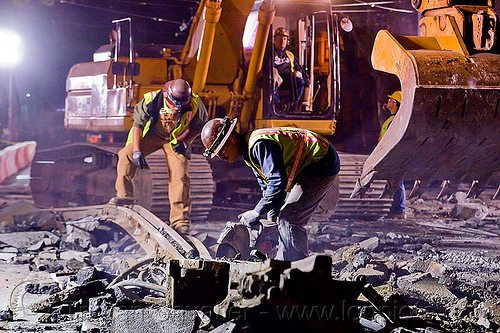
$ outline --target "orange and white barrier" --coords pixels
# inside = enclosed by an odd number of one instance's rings
[[[31,162],[35,154],[36,148],[36,141],[27,141],[25,142],[16,143],[1,150],[0,151],[0,184],[9,177],[15,174],[20,170],[28,166]]]

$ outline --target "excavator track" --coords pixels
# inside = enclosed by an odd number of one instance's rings
[[[206,220],[212,206],[214,190],[214,185],[212,175],[212,171],[205,157],[197,154],[192,154],[189,166],[189,175],[191,182],[190,193],[191,191],[192,208],[190,216],[193,222],[201,222]],[[170,206],[168,198],[168,188],[169,176],[165,158],[163,151],[160,150],[147,157],[147,162],[151,169],[153,183],[151,205],[150,211],[164,221],[169,221],[169,216]]]
[[[388,198],[379,198],[381,195],[385,186],[385,181],[379,180],[374,180],[371,185],[368,191],[364,193],[363,197],[349,198],[356,184],[356,180],[360,177],[363,167],[368,155],[344,153],[339,152],[341,164],[341,169],[339,174],[340,182],[340,190],[339,197],[335,211],[331,219],[351,219],[374,220],[384,216],[389,212],[392,199]]]
[[[111,197],[115,196],[116,165],[118,160],[118,152],[122,146],[98,146],[90,144],[75,144],[71,145],[37,152],[32,162],[30,184],[33,200],[40,208],[99,205],[106,203]],[[139,170],[134,180],[137,203],[148,209],[166,223],[169,219],[168,184],[168,170],[163,151],[158,151],[147,157],[151,170]],[[191,218],[193,222],[204,222],[211,208],[214,190],[211,168],[205,158],[193,153],[190,165],[192,211]]]

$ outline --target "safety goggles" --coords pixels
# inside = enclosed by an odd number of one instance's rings
[[[228,116],[223,118],[224,124],[218,128],[218,133],[215,139],[209,148],[208,148],[203,152],[203,156],[212,158],[220,152],[222,148],[225,144],[229,136],[233,130],[237,121],[236,117],[232,122]]]
[[[171,88],[169,86],[168,91],[168,95],[167,93],[168,98],[177,108],[181,108],[189,103],[191,99],[189,95],[186,99],[180,99],[173,96]]]

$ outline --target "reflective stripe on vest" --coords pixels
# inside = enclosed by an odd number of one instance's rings
[[[257,130],[251,133],[248,140],[249,157],[252,149],[256,142],[262,139],[268,139],[277,142],[280,146],[283,155],[287,176],[286,192],[290,191],[294,184],[297,176],[303,168],[311,163],[319,160],[326,155],[329,145],[328,141],[324,138],[313,132],[307,130],[294,128],[273,128]],[[267,184],[267,180],[263,174],[261,167],[250,158],[251,163],[246,163],[251,167],[259,174],[261,179]]]
[[[192,94],[191,109],[183,114],[181,118],[179,126],[172,131],[171,135],[171,139],[170,143],[171,147],[184,139],[188,135],[190,130],[189,125],[191,121],[197,113],[199,108],[199,98],[197,94]]]
[[[171,147],[184,139],[189,133],[189,125],[191,121],[198,112],[199,99],[198,95],[194,94],[193,93],[192,98],[191,106],[192,106],[191,110],[184,113],[180,119],[179,126],[172,131],[170,139],[170,143]],[[146,105],[150,103],[156,96],[161,90],[157,90],[144,94],[144,98]],[[149,130],[151,123],[149,119],[145,126],[144,125],[142,136],[144,137]],[[129,132],[126,144],[127,145],[133,141],[132,132],[132,128]]]
[[[287,50],[285,52],[287,55],[290,61],[291,69],[292,74],[294,71],[294,57],[293,53]]]
[[[379,140],[378,138],[379,142],[385,134],[388,128],[392,122],[395,116],[396,115],[392,115],[383,123],[379,136]]]

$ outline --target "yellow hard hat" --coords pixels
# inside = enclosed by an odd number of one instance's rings
[[[388,95],[388,97],[395,100],[399,103],[401,104],[402,94],[402,92],[400,91],[396,91],[394,92],[390,95]]]
[[[281,34],[283,36],[289,37],[289,33],[287,29],[283,27],[280,27],[276,29],[274,33],[274,37],[279,34]]]

